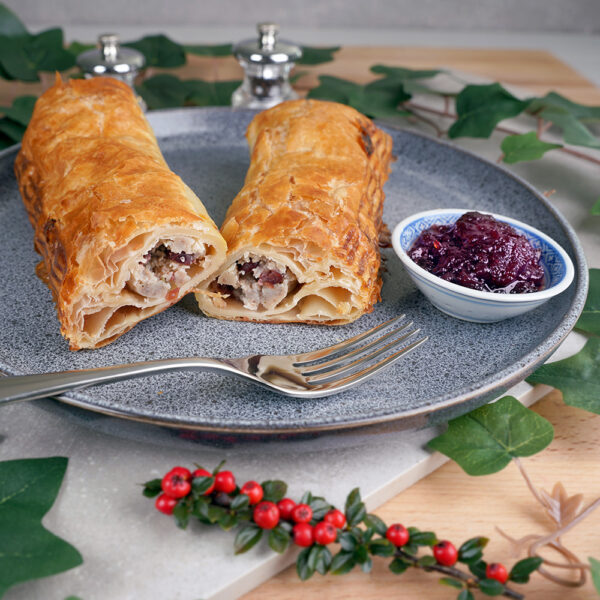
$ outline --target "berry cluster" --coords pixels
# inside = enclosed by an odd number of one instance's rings
[[[490,596],[501,595],[518,600],[524,596],[505,585],[509,581],[524,584],[541,563],[541,558],[528,558],[517,562],[509,572],[501,563],[486,563],[482,558],[487,539],[480,537],[468,540],[458,548],[448,540],[438,540],[435,534],[397,523],[388,526],[376,515],[368,514],[356,488],[349,494],[343,512],[330,504],[323,498],[313,496],[309,491],[297,502],[286,496],[287,486],[283,481],[267,481],[260,483],[251,479],[238,488],[234,474],[221,464],[211,472],[199,466],[193,471],[177,465],[161,478],[144,483],[144,496],[156,497],[155,506],[160,512],[174,516],[178,526],[185,528],[191,516],[208,525],[218,525],[225,530],[238,527],[234,545],[236,553],[246,552],[266,534],[269,545],[276,552],[284,552],[292,542],[303,549],[297,558],[297,572],[302,580],[309,578],[314,572],[344,574],[358,565],[366,572],[371,569],[373,556],[389,557],[392,572],[400,574],[412,567],[444,574],[440,582],[461,590],[459,596],[461,600],[473,600],[471,590],[476,589]],[[335,542],[339,543],[339,551],[334,555],[328,547]],[[420,547],[430,547],[431,554],[420,554]],[[463,563],[470,572],[457,569],[457,563]]]

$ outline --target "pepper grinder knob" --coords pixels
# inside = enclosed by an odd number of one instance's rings
[[[235,45],[233,49],[234,54],[244,69],[245,75],[241,86],[235,90],[232,96],[232,106],[237,107],[260,109],[266,109],[286,100],[298,98],[297,93],[293,90],[289,81],[289,74],[295,63],[303,55],[300,46],[278,39],[279,25],[269,22],[257,24],[258,38],[243,41]]]

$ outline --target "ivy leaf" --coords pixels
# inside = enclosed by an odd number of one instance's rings
[[[67,48],[67,51],[71,53],[76,59],[82,52],[90,50],[96,48],[96,44],[89,44],[83,43],[76,41],[72,41]]]
[[[239,529],[234,542],[234,548],[235,554],[240,554],[246,552],[254,546],[260,540],[263,530],[254,524],[247,524]]]
[[[298,60],[296,64],[307,65],[315,65],[329,62],[334,60],[333,54],[340,50],[340,46],[330,47],[316,47],[302,46],[302,57]]]
[[[578,329],[594,335],[600,336],[600,269],[592,269],[589,269],[589,290],[583,310],[575,326]],[[598,214],[600,214],[600,199],[597,204],[598,208]]]
[[[67,467],[68,459],[63,457],[16,460],[0,462],[0,556],[0,597],[10,587],[17,583],[48,576],[73,568],[82,563],[82,557],[75,548],[43,527],[41,520],[52,506],[60,488]]]
[[[523,134],[506,136],[501,143],[501,148],[504,155],[502,160],[506,163],[513,164],[518,162],[534,160],[542,158],[547,151],[563,147],[561,144],[548,143],[538,139],[536,132],[532,132]]]
[[[593,206],[590,212],[593,215],[600,215],[600,197]]]
[[[183,48],[186,53],[192,54],[200,56],[219,57],[228,56],[232,54],[232,44],[221,44],[217,45],[184,45]]]
[[[600,561],[591,557],[588,558],[590,564],[591,570],[591,575],[594,586],[598,594],[600,594]]]
[[[186,63],[186,58],[184,48],[163,34],[147,36],[135,41],[124,43],[123,46],[135,49],[141,52],[146,57],[146,65],[149,67],[155,67],[172,68],[181,66]]]
[[[420,79],[427,79],[432,78],[442,73],[446,73],[446,71],[442,69],[425,69],[417,70],[401,67],[394,67],[378,64],[371,67],[370,71],[376,74],[382,74],[388,77],[392,77],[401,81]]]
[[[504,585],[497,581],[498,580],[485,578],[479,581],[479,588],[481,592],[489,596],[496,596],[501,595],[504,591]]]
[[[268,541],[269,545],[275,552],[279,553],[283,553],[288,547],[290,543],[291,539],[290,534],[281,527],[277,526],[269,531]]]
[[[24,95],[26,96],[20,96],[14,99],[11,107],[0,107],[0,111],[7,117],[16,122],[26,127],[30,121],[37,98],[36,96]]]
[[[530,383],[543,383],[559,389],[562,393],[564,402],[568,405],[577,407],[600,415],[600,337],[589,338],[583,349],[575,355],[566,359],[541,366],[531,375],[526,379]]]
[[[528,557],[517,562],[512,568],[509,575],[509,580],[510,580],[516,583],[527,583],[529,580],[530,574],[539,568],[543,561],[543,559],[539,557]]]
[[[347,573],[353,569],[356,564],[356,562],[353,551],[347,551],[343,550],[336,554],[333,558],[330,568],[331,572],[336,575],[342,575]]]
[[[516,116],[525,110],[529,104],[530,100],[520,100],[512,95],[498,83],[484,85],[468,85],[456,96],[456,109],[458,118],[448,131],[448,136],[452,138],[465,137],[488,138],[498,123],[505,119]]]
[[[0,3],[0,35],[12,37],[24,36],[28,35],[27,29],[20,19],[8,8],[4,4]]]
[[[551,122],[562,130],[564,141],[569,144],[582,146],[600,149],[600,139],[592,133],[586,125],[572,114],[556,110],[545,110],[539,115],[544,119]]]
[[[142,97],[150,109],[157,109],[178,107],[183,106],[188,94],[188,89],[184,83],[178,78],[169,74],[159,74],[143,81],[140,85],[136,86],[136,90]]]
[[[26,127],[12,120],[13,119],[4,118],[0,119],[0,132],[9,138],[14,143],[18,143],[22,138],[25,132]]]
[[[214,81],[194,80],[188,80],[183,82],[186,88],[186,103],[195,106],[229,106],[231,103],[231,97],[234,90],[241,85],[241,80]]]
[[[516,456],[530,456],[542,450],[552,441],[554,432],[551,424],[545,419],[522,405],[513,396],[506,396],[491,404],[483,406],[465,415],[449,421],[448,431],[428,442],[430,447],[443,453],[455,461],[470,475],[483,475],[497,472],[505,467]]]
[[[600,120],[600,106],[589,106],[576,103],[555,92],[550,92],[542,98],[535,98],[527,111],[533,114],[538,114],[546,109],[557,110],[561,110],[569,113],[578,119],[594,121],[595,120]]]

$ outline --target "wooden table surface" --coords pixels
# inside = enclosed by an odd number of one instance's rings
[[[480,534],[491,539],[486,551],[487,560],[513,564],[517,559],[511,555],[511,545],[496,532],[495,526],[518,538],[526,534],[550,532],[549,521],[536,503],[515,466],[511,464],[500,473],[483,477],[469,477],[454,463],[449,463],[374,511],[388,523],[400,522],[436,532],[440,537],[460,542]],[[524,88],[538,94],[553,90],[582,103],[600,105],[600,90],[549,53],[541,51],[485,50],[445,48],[413,48],[345,48],[340,51],[334,62],[311,68],[311,74],[299,82],[307,87],[315,82],[315,72],[335,75],[358,81],[370,80],[369,66],[378,63],[415,68],[430,68],[442,65]],[[569,494],[583,493],[586,504],[600,495],[600,416],[563,405],[560,392],[554,391],[534,406],[534,410],[549,420],[555,426],[555,439],[545,452],[522,461],[537,486],[550,491],[556,482],[561,481]],[[438,583],[436,574],[410,570],[401,576],[394,575],[387,569],[387,559],[375,559],[373,571],[368,575],[356,570],[343,576],[315,576],[307,582],[300,582],[292,566],[245,596],[243,600],[276,600],[289,599],[316,600],[369,599],[438,600],[456,598],[456,592]],[[596,596],[590,581],[583,587],[573,589],[559,586],[535,574],[528,585],[514,587],[526,593],[528,600],[590,600]],[[564,537],[563,542],[585,562],[590,555],[600,559],[600,509]],[[232,64],[225,78],[235,77]],[[335,473],[330,484],[335,487]]]

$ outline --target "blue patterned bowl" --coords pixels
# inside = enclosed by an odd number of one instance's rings
[[[510,224],[513,228],[526,237],[533,246],[541,250],[541,262],[545,272],[545,287],[542,291],[519,294],[506,294],[475,290],[446,281],[430,273],[415,263],[407,254],[421,232],[433,225],[447,225],[452,224],[469,209],[436,209],[415,214],[405,219],[396,226],[392,235],[393,248],[407,270],[414,283],[436,308],[449,315],[463,320],[482,323],[497,322],[530,311],[568,288],[574,277],[574,267],[564,249],[544,233],[522,222],[497,214],[491,215],[498,220]]]

